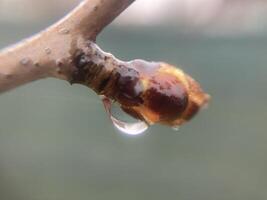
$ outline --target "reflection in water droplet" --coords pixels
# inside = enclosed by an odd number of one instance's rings
[[[180,130],[180,126],[174,126],[171,128],[175,131],[179,131]]]
[[[143,133],[147,130],[149,126],[144,122],[133,118],[120,109],[119,105],[113,102],[109,99],[104,96],[101,96],[104,106],[114,126],[120,131],[125,134],[132,135],[138,135]]]
[[[143,133],[148,129],[148,125],[144,122],[143,121],[139,121],[134,123],[129,123],[121,121],[117,119],[111,115],[111,119],[115,127],[122,132],[129,135],[138,135]]]

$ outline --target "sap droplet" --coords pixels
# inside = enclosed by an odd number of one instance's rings
[[[125,134],[132,135],[139,135],[144,133],[148,128],[149,127],[148,124],[142,121],[131,117],[123,111],[122,110],[117,103],[112,102],[110,99],[104,96],[100,96],[103,102],[105,109],[107,112],[114,126],[120,131]]]

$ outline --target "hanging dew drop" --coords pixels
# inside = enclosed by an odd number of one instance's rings
[[[148,129],[148,125],[144,122],[141,121],[133,123],[129,123],[122,121],[121,121],[117,119],[111,115],[110,117],[112,121],[114,126],[120,131],[126,134],[131,135],[138,135],[142,134]]]
[[[132,117],[127,114],[120,108],[118,104],[111,101],[111,100],[104,96],[101,96],[105,109],[107,112],[114,126],[115,127],[121,132],[128,135],[138,135],[142,134],[147,130],[149,126],[144,122],[140,120],[132,118]]]
[[[180,126],[174,126],[171,128],[175,131],[179,131],[180,130]]]

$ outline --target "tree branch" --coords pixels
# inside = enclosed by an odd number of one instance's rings
[[[71,80],[71,75],[74,70],[71,61],[74,52],[79,48],[83,48],[85,41],[94,41],[99,32],[132,3],[135,0],[84,0],[81,4],[62,20],[39,34],[11,48],[3,50],[0,54],[0,93],[35,80],[48,77],[55,77],[67,80]]]
[[[209,96],[203,92],[198,83],[181,70],[165,63],[157,62],[149,62],[141,60],[136,60],[128,62],[120,61],[110,54],[106,53],[99,48],[94,42],[99,32],[135,0],[85,0],[72,12],[59,22],[37,35],[11,48],[3,50],[0,54],[0,93],[35,80],[48,77],[53,77],[88,86],[100,95],[104,95],[106,98],[114,100],[120,104],[121,108],[132,116],[144,121],[148,124],[159,123],[172,126],[178,126],[187,121],[195,115],[201,107],[207,103]]]

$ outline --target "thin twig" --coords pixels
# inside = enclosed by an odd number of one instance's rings
[[[101,30],[111,22],[135,0],[85,0],[67,16],[57,23],[39,34],[11,48],[3,50],[0,54],[0,93],[35,80],[48,77],[55,77],[70,81],[75,67],[72,64],[72,59],[77,50],[83,48],[87,41],[94,41]]]
[[[96,38],[100,31],[133,2],[135,0],[85,0],[72,12],[58,23],[34,37],[12,48],[4,50],[0,53],[0,93],[35,80],[48,77],[53,77],[88,86],[97,93],[118,102],[123,110],[132,116],[150,124],[159,123],[172,126],[179,126],[193,117],[203,105],[207,103],[209,96],[203,92],[198,83],[183,71],[165,63],[157,62],[148,62],[141,60],[136,60],[128,62],[124,62],[117,59],[112,55],[104,52],[94,43]]]

